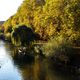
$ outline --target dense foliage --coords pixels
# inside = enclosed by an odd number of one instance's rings
[[[37,39],[37,34],[34,33],[32,29],[27,27],[28,26],[23,25],[20,25],[16,26],[16,28],[13,28],[13,30],[11,34],[11,40],[13,44],[19,46],[19,45],[26,46],[24,45],[29,45],[30,43],[31,42]]]
[[[30,27],[34,30],[34,32],[38,33],[43,40],[47,40],[51,38],[53,38],[57,35],[62,35],[68,40],[72,42],[76,42],[76,40],[80,40],[79,36],[80,32],[80,1],[78,0],[24,0],[22,4],[18,9],[17,13],[9,18],[4,24],[3,27],[4,25],[4,31],[6,35],[12,32],[12,28],[16,27],[16,25],[20,24],[24,24]]]

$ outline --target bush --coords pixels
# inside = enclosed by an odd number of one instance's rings
[[[13,44],[15,45],[19,44],[17,45],[24,45],[22,46],[30,44],[31,42],[35,40],[36,36],[36,35],[31,28],[28,27],[24,25],[18,25],[18,26],[14,28],[11,34],[11,39]]]
[[[9,33],[3,34],[5,35],[5,39],[8,41],[11,41],[11,33],[7,32]]]
[[[69,42],[61,35],[62,36],[58,36],[55,38],[50,40],[47,44],[43,45],[42,49],[44,54],[47,56],[53,56],[58,53],[59,53],[63,50],[64,50],[65,47],[69,46]]]

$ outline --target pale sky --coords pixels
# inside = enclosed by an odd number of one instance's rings
[[[16,13],[16,12],[18,8],[21,4],[23,0],[0,0],[0,21],[5,21],[6,20],[11,16]]]

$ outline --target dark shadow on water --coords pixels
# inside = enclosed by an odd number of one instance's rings
[[[14,59],[14,63],[18,65],[23,66],[27,64],[33,64],[35,59],[34,58],[34,57],[29,55],[25,55],[23,56],[15,57]]]
[[[16,49],[18,48],[13,48],[9,50],[12,50],[11,54],[13,55],[11,55],[13,58],[14,64],[19,69],[21,74],[22,74],[23,80],[80,80],[80,73],[76,74],[74,67],[72,72],[71,69],[71,67],[70,66],[66,67],[65,65],[63,66],[59,64],[59,65],[54,64],[53,60],[54,61],[55,60],[46,59],[45,57],[45,59],[41,57],[37,58],[37,59],[32,55],[25,54],[23,55],[19,54],[21,55],[16,55],[16,57],[13,57],[16,53],[17,53],[19,52],[16,52],[21,49],[19,47],[18,50]]]
[[[58,77],[62,77],[62,80],[80,80],[80,73],[76,72],[79,71],[74,68],[76,67],[63,65],[59,64],[56,64],[53,62],[49,60],[47,60],[49,64],[48,68],[49,68],[52,74],[56,74]]]

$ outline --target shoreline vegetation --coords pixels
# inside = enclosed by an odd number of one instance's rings
[[[17,49],[15,49],[15,51],[12,56],[17,56],[14,58],[17,58],[21,60],[21,57],[24,56],[23,58],[25,58],[25,56],[27,56],[31,55],[31,58],[27,57],[28,58],[33,60],[34,56],[36,56],[42,58],[47,58],[51,60],[52,64],[55,64],[60,68],[70,69],[71,72],[76,72],[80,74],[80,1],[78,0],[71,0],[67,1],[61,0],[56,0],[58,2],[55,2],[55,0],[28,0],[24,0],[22,4],[18,9],[17,13],[12,16],[6,21],[4,23],[0,28],[0,39],[5,40],[3,41],[8,41],[8,42],[13,44]],[[16,55],[15,53],[16,51]]]

